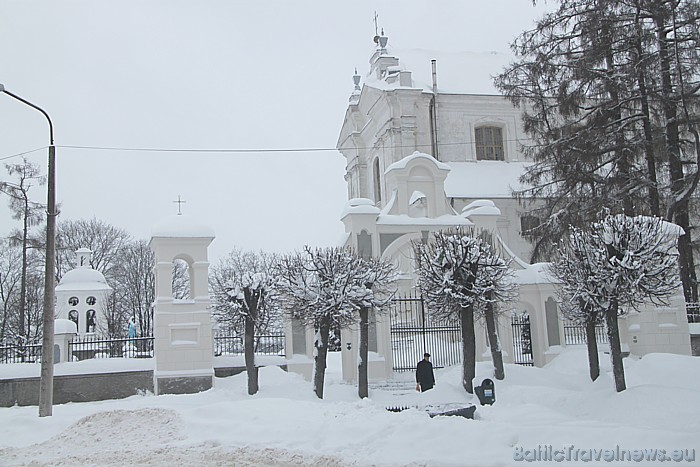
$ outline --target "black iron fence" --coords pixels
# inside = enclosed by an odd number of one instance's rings
[[[11,363],[38,363],[41,361],[42,349],[42,344],[26,344],[22,345],[3,343],[0,347],[0,363],[4,364]]]
[[[524,314],[514,314],[511,318],[511,326],[513,338],[513,363],[526,366],[533,366],[531,330],[529,315]]]
[[[150,358],[154,356],[154,337],[118,338],[105,338],[93,336],[76,336],[69,344],[68,351],[72,361],[78,361],[96,358]],[[13,363],[37,363],[41,361],[42,344],[25,345],[23,346],[4,343],[0,345],[0,364]],[[271,334],[269,335],[259,335],[254,338],[255,345],[254,352],[259,355],[285,355],[285,334]],[[215,355],[244,355],[244,336],[216,336],[214,339]]]
[[[417,363],[422,359],[425,352],[430,353],[434,368],[441,368],[462,362],[461,337],[461,329],[459,323],[445,323],[435,320],[427,308],[424,299],[418,295],[410,295],[402,297],[395,297],[392,301],[390,313],[391,336],[393,355],[393,371],[414,371]]]
[[[700,323],[700,303],[686,303],[686,307],[688,322],[691,323]]]
[[[149,358],[153,357],[153,337],[141,337],[110,339],[88,336],[84,337],[77,337],[70,342],[68,351],[73,360],[83,360],[95,358]]]
[[[587,339],[585,326],[583,325],[568,321],[564,321],[564,331],[565,343],[568,345],[572,345],[587,344]],[[595,330],[596,342],[604,344],[608,342],[607,334],[604,325],[596,325]]]
[[[254,353],[260,355],[274,355],[285,356],[285,334],[274,334],[272,335],[256,335],[254,338]],[[215,356],[230,355],[244,355],[244,336],[215,336],[214,343]]]

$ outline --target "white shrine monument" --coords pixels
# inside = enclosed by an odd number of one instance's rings
[[[178,214],[165,219],[154,227],[149,245],[155,254],[154,354],[155,358],[154,387],[155,394],[178,394],[199,392],[212,388],[214,381],[213,360],[214,356],[212,326],[208,288],[208,247],[215,237],[212,229],[196,222],[184,215]],[[186,262],[189,276],[189,297],[174,298],[172,283],[174,263],[177,259]]]
[[[75,323],[77,333],[81,335],[92,334],[107,335],[107,327],[106,304],[112,291],[103,274],[90,266],[92,251],[85,248],[81,248],[76,251],[77,257],[77,266],[63,276],[55,289],[56,297],[56,318],[69,320]]]

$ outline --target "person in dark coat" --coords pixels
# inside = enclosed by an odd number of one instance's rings
[[[433,388],[435,384],[435,379],[433,371],[433,366],[430,360],[430,354],[425,352],[423,360],[417,363],[416,378],[417,383],[416,390],[419,391],[424,392]]]

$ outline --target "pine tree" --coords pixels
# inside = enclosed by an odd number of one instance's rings
[[[536,239],[533,260],[550,256],[557,239],[565,236],[570,225],[584,227],[604,208],[623,214],[661,216],[681,226],[685,233],[679,240],[679,264],[686,302],[698,301],[697,280],[692,248],[692,228],[689,210],[700,176],[700,139],[697,128],[700,81],[700,4],[691,0],[562,0],[558,9],[542,18],[533,30],[522,33],[511,46],[519,59],[496,78],[496,85],[513,103],[523,108],[523,126],[532,142],[525,145],[524,151],[534,162],[522,179],[530,187],[516,194],[523,200],[535,198],[544,201],[539,215],[545,222],[532,233]]]

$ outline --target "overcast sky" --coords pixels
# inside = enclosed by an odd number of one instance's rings
[[[57,148],[57,198],[61,205],[61,220],[94,217],[129,231],[134,237],[149,239],[151,228],[162,218],[177,212],[177,196],[184,198],[183,212],[203,219],[218,235],[209,252],[213,261],[235,248],[283,252],[300,248],[305,244],[321,246],[336,244],[344,232],[339,217],[346,200],[345,159],[336,151],[262,153],[158,152],[66,148],[61,146],[173,149],[253,149],[334,148],[352,89],[353,69],[366,75],[373,46],[375,9],[391,44],[402,48],[507,53],[510,40],[539,17],[546,6],[533,7],[530,0],[301,1],[283,0],[213,1],[69,0],[59,1],[0,0],[0,84],[48,111],[54,123]],[[5,95],[0,95],[0,159],[2,164],[22,161],[8,156],[48,145],[48,128],[42,115]],[[5,196],[0,199],[0,235],[20,225],[10,217]],[[47,150],[26,155],[45,171]],[[465,63],[465,73],[483,75],[499,72]],[[45,202],[45,187],[31,190],[36,201]],[[8,177],[0,166],[0,180]]]

